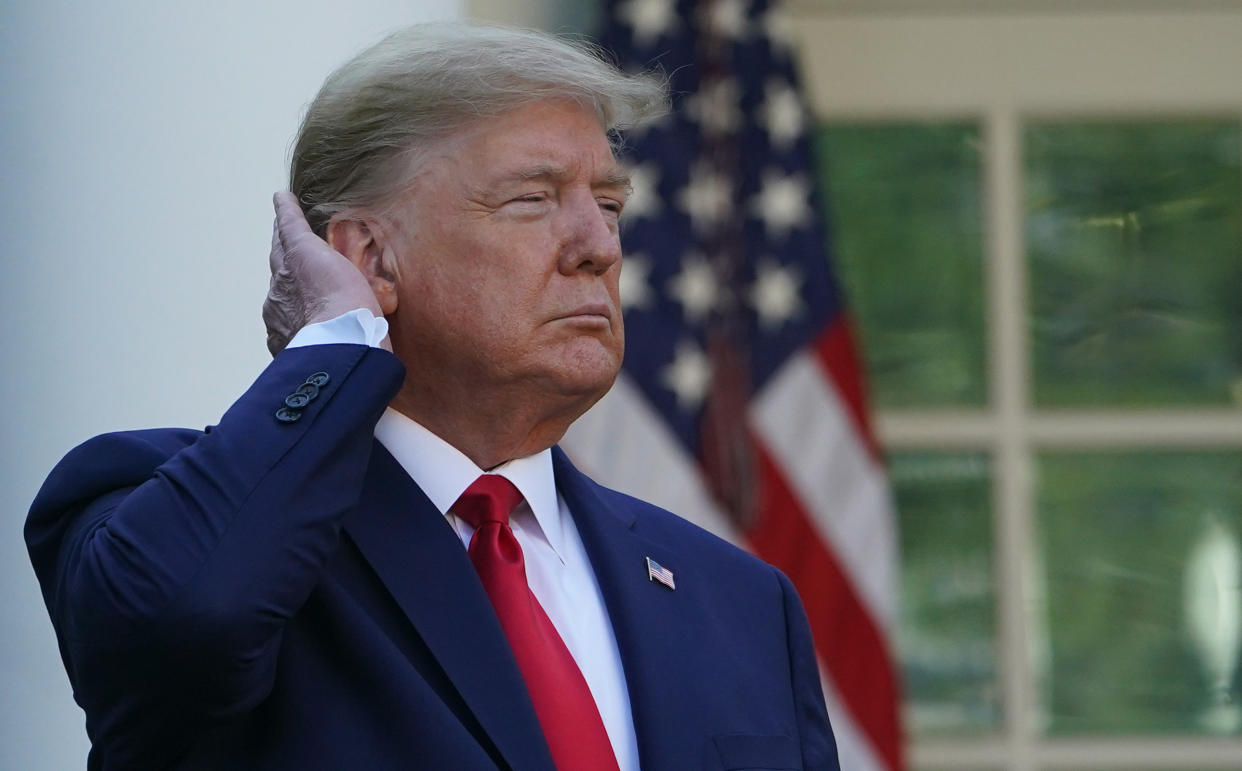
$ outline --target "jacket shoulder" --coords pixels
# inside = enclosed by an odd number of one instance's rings
[[[108,491],[138,484],[151,476],[152,472],[174,454],[197,440],[204,432],[183,428],[161,428],[107,433],[93,437],[69,451],[51,471],[37,494],[31,509],[31,515],[47,510],[62,510],[80,500],[93,498]]]
[[[69,451],[49,473],[31,505],[25,527],[25,536],[29,547],[34,551],[43,538],[44,531],[58,522],[66,511],[76,509],[112,491],[137,486],[150,477],[155,470],[172,456],[198,439],[204,432],[184,428],[161,428],[107,433],[93,437]]]

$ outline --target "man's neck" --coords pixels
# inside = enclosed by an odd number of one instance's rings
[[[391,407],[429,430],[464,454],[481,469],[490,470],[508,461],[533,455],[554,445],[562,437],[569,426],[588,407],[565,409],[563,401],[559,412],[526,403],[488,398],[473,399],[469,410],[455,409],[421,399],[412,389],[404,388],[391,403]]]

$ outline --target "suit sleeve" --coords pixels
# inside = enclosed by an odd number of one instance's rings
[[[31,509],[25,534],[78,702],[87,712],[87,728],[97,748],[105,745],[113,757],[106,767],[146,768],[173,759],[208,722],[251,709],[269,693],[284,625],[307,599],[337,544],[342,517],[357,500],[371,451],[375,423],[402,382],[403,366],[388,352],[359,345],[319,345],[283,351],[213,428],[204,433],[167,430],[108,435],[91,440],[68,455],[49,477]],[[277,417],[288,396],[309,379],[319,383],[308,402]]]
[[[820,678],[819,668],[809,624],[800,600],[792,584],[784,574],[776,571],[783,595],[791,669],[791,681],[793,685],[803,767],[809,771],[840,771],[835,740],[827,713]]]

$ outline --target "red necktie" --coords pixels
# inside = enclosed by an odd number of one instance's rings
[[[491,601],[517,660],[558,771],[616,771],[618,766],[598,709],[582,674],[556,630],[528,586],[522,551],[508,523],[509,515],[524,497],[505,477],[489,474],[480,476],[460,497],[451,510],[476,529],[467,551]]]

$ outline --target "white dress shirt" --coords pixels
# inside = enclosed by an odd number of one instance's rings
[[[621,658],[604,601],[572,514],[556,489],[550,449],[534,455],[513,460],[488,471],[506,477],[525,497],[511,516],[510,525],[522,549],[525,560],[528,583],[578,665],[595,700],[621,771],[639,771],[637,744]],[[467,548],[474,529],[449,509],[483,470],[449,443],[411,419],[389,408],[375,427],[375,435],[446,518]],[[325,322],[306,326],[295,335],[288,347],[332,343],[362,343],[377,347],[387,333],[387,321],[360,309]]]

